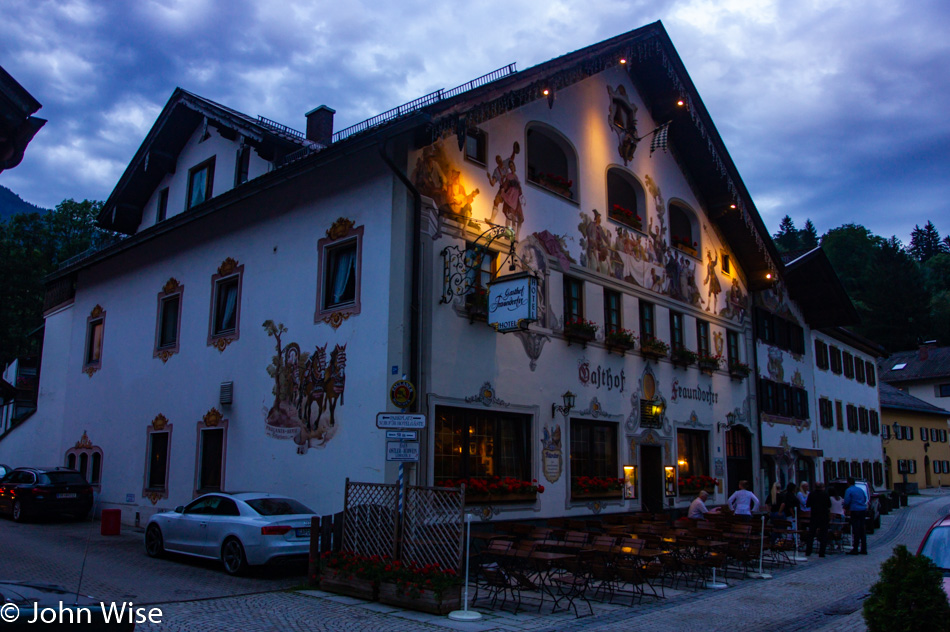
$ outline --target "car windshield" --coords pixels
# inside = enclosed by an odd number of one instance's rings
[[[950,570],[950,526],[933,528],[922,549],[921,554],[926,556],[933,560],[936,565],[944,571]]]
[[[313,514],[312,510],[296,500],[289,498],[285,498],[267,497],[247,500],[245,503],[261,515],[268,516],[298,514]]]
[[[47,485],[54,484],[84,485],[88,483],[79,472],[55,471],[39,475],[39,483]]]

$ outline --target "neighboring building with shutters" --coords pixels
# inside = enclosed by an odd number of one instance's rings
[[[909,492],[919,489],[950,485],[950,444],[948,438],[950,411],[940,408],[890,384],[884,383],[880,385],[880,403],[882,414],[882,434],[886,466],[887,486],[898,488],[907,483]]]

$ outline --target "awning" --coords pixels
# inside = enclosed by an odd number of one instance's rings
[[[823,456],[823,450],[818,449],[796,448],[797,453],[802,456],[811,457],[819,457]]]
[[[783,449],[779,447],[773,447],[763,446],[761,451],[762,455],[779,455],[783,453]]]

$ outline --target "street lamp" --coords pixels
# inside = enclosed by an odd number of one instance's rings
[[[717,429],[721,431],[725,429],[730,429],[735,425],[736,419],[736,414],[730,411],[730,412],[726,414],[726,422],[717,422]]]
[[[568,390],[562,395],[563,405],[560,406],[552,402],[552,419],[555,418],[557,412],[561,412],[566,417],[574,407],[576,398],[575,394]]]

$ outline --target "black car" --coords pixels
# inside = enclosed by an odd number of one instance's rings
[[[866,521],[866,530],[869,534],[881,526],[880,494],[874,490],[873,485],[865,479],[861,478],[855,478],[855,484],[864,491],[868,499],[868,511]],[[836,479],[826,484],[829,495],[843,497],[848,486],[847,479]]]
[[[78,471],[60,467],[52,468],[42,468],[20,467],[7,474],[0,482],[0,512],[10,514],[14,520],[19,522],[31,516],[63,514],[69,514],[84,520],[89,514],[93,505],[93,488]]]

